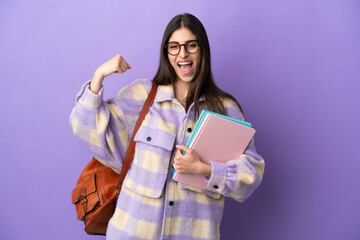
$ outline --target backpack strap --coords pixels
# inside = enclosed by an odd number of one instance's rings
[[[119,179],[119,183],[118,183],[116,192],[117,196],[118,196],[121,190],[122,184],[127,173],[130,167],[132,162],[136,144],[134,140],[134,136],[135,136],[145,117],[155,98],[157,91],[158,85],[154,82],[156,81],[152,81],[152,87],[150,92],[144,104],[137,121],[133,132],[130,141],[125,158],[124,160]]]

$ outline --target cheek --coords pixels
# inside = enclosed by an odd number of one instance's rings
[[[176,66],[175,59],[174,57],[168,57],[168,60],[170,64],[173,68],[175,70],[176,70]]]

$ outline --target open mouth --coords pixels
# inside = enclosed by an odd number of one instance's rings
[[[193,63],[190,61],[188,62],[178,62],[178,65],[181,73],[184,74],[189,74],[191,72]]]

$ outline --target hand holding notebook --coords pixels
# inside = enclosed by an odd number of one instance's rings
[[[176,172],[184,174],[184,173],[197,174],[209,177],[211,176],[211,166],[208,164],[203,163],[197,153],[191,149],[183,145],[176,145],[177,149],[175,153],[174,162],[173,166],[176,171]]]

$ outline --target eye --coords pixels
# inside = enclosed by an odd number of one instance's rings
[[[171,49],[176,49],[180,46],[179,45],[175,43],[172,43],[168,45],[168,48]]]
[[[192,42],[191,42],[187,44],[187,48],[193,49],[198,47],[198,43],[194,41]]]

